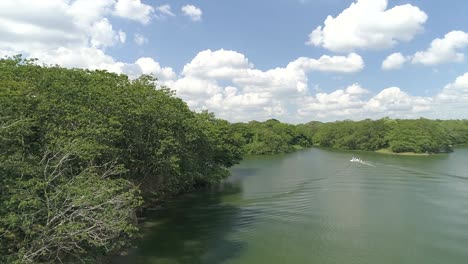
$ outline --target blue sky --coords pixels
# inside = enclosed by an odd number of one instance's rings
[[[202,1],[76,0],[14,1],[0,2],[0,55],[22,54],[39,58],[41,62],[59,64],[65,67],[99,68],[136,77],[140,74],[154,74],[162,84],[168,85],[195,110],[207,109],[231,121],[263,120],[273,118],[295,123],[316,120],[328,121],[346,119],[379,118],[385,116],[400,118],[468,118],[468,65],[466,57],[468,50],[468,1],[458,0],[437,1],[369,0],[273,0]],[[392,58],[383,66],[383,61],[392,54]]]

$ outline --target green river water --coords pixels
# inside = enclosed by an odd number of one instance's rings
[[[202,263],[246,264],[261,263],[308,263],[327,264],[331,263],[378,264],[394,263],[429,264],[434,263],[449,264],[468,263],[468,148],[457,148],[454,153],[426,156],[402,156],[365,152],[335,151],[314,148],[283,155],[249,157],[231,170],[232,175],[227,182],[215,190],[204,191],[184,196],[164,206],[150,211],[143,228],[144,236],[136,249],[131,250],[127,256],[117,258],[113,263],[183,264]],[[348,160],[354,155],[375,166],[352,163]]]

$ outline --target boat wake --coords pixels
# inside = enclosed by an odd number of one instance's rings
[[[375,167],[375,166],[358,158],[354,157],[352,157],[352,160],[351,158],[350,162],[363,164],[369,166]]]

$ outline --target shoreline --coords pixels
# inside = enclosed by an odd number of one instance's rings
[[[389,149],[378,149],[380,150],[376,150],[373,152],[384,154],[394,155],[411,156],[427,156],[437,154],[441,154],[439,153],[424,153],[408,152],[404,152],[396,153],[398,152],[393,152]]]
[[[434,155],[441,154],[443,153],[426,153],[406,152],[399,152],[401,153],[393,152],[389,149],[369,150],[363,150],[345,149],[333,148],[327,147],[313,146],[315,148],[326,149],[334,151],[338,151],[357,152],[362,152],[375,153],[392,155],[411,156],[429,156]]]

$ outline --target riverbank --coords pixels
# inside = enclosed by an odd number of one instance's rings
[[[395,155],[413,156],[427,156],[435,154],[433,153],[425,153],[407,152],[399,152],[399,153],[391,151],[390,149],[380,149],[375,151],[375,152],[379,153]]]

